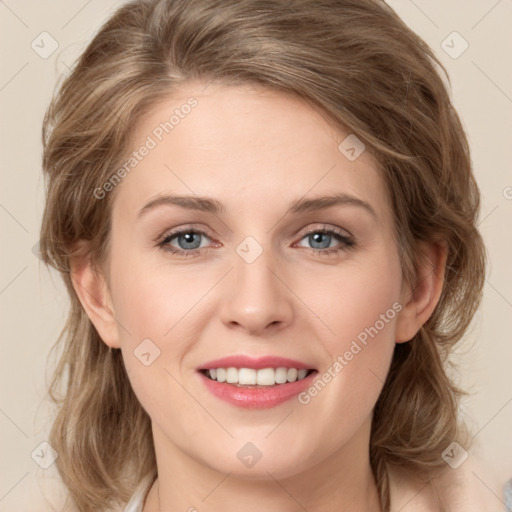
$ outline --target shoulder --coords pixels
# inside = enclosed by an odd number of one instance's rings
[[[471,456],[457,468],[453,468],[448,465],[432,471],[432,474],[428,481],[423,481],[400,469],[391,469],[390,477],[391,512],[493,512],[503,509],[503,486],[482,461]]]

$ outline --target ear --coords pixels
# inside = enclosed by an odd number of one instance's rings
[[[447,247],[445,243],[431,243],[419,242],[420,258],[416,285],[413,289],[407,282],[403,287],[400,301],[403,306],[397,317],[395,339],[397,343],[405,342],[411,340],[432,314],[439,300],[443,287],[447,253]]]
[[[120,348],[118,332],[114,311],[106,279],[101,271],[93,263],[90,256],[89,243],[85,241],[80,241],[75,246],[70,259],[71,275],[71,280],[75,291],[86,313],[98,332],[99,335],[105,344],[112,348]]]

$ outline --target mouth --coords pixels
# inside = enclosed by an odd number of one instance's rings
[[[278,405],[297,396],[312,384],[318,372],[310,363],[278,356],[269,355],[257,357],[240,354],[226,357],[203,363],[201,367],[197,368],[197,373],[206,389],[214,397],[237,407],[247,409],[267,409]]]
[[[208,379],[219,383],[223,383],[240,388],[254,388],[258,389],[284,385],[301,381],[307,378],[318,371],[314,369],[309,369],[289,367],[270,367],[258,369],[243,367],[239,368],[235,367],[220,367],[198,370]]]
[[[296,397],[314,383],[315,376],[319,373],[316,369],[308,368],[303,364],[297,361],[266,357],[255,360],[237,356],[211,362],[196,371],[206,389],[212,396],[238,408],[245,409],[268,409],[279,405]]]

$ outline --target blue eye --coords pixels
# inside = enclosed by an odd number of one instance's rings
[[[172,233],[165,237],[158,245],[164,249],[174,254],[182,254],[186,255],[195,254],[201,247],[201,237],[208,237],[204,232],[190,229],[186,229],[178,232]],[[176,238],[179,247],[177,248],[170,243]]]
[[[332,229],[323,228],[311,230],[304,235],[301,240],[307,239],[310,245],[309,249],[318,254],[322,255],[336,253],[349,249],[355,245],[353,238],[342,233],[343,232]],[[187,256],[198,254],[204,246],[201,242],[203,237],[210,239],[205,232],[189,228],[174,232],[167,235],[157,245],[164,250],[175,254]],[[332,241],[338,241],[338,246],[332,247]],[[305,247],[300,244],[299,247]],[[173,241],[178,245],[176,246]]]
[[[325,229],[314,229],[308,232],[302,239],[307,239],[312,246],[311,249],[317,253],[327,254],[336,253],[352,247],[356,244],[353,239],[336,230],[323,228]],[[335,247],[331,247],[331,242],[335,240],[341,242],[341,246]]]

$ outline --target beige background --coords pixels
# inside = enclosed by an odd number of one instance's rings
[[[105,18],[123,2],[92,0],[47,1],[8,0],[0,3],[2,66],[0,72],[1,143],[2,182],[0,193],[0,222],[2,238],[0,289],[2,352],[0,411],[1,450],[0,511],[23,510],[17,504],[37,487],[37,478],[56,479],[55,465],[43,471],[30,455],[47,438],[50,411],[45,394],[45,367],[47,357],[65,319],[67,298],[57,275],[45,269],[34,254],[43,206],[43,184],[41,172],[41,120],[59,76],[65,73]],[[510,54],[512,49],[512,0],[389,0],[391,5],[412,29],[425,39],[446,66],[451,77],[453,97],[470,139],[476,176],[481,188],[483,199],[480,227],[486,242],[490,261],[482,306],[456,356],[460,366],[460,382],[472,394],[463,402],[463,413],[474,429],[476,445],[469,456],[480,455],[500,482],[512,477],[512,273],[510,264],[512,211],[512,71]],[[440,45],[454,30],[470,45],[458,58],[451,58]],[[45,60],[30,46],[34,40],[39,52],[51,50],[49,37],[39,35],[46,30],[58,44],[58,49]],[[447,40],[453,54],[462,49],[463,39],[451,35]],[[474,475],[474,486],[492,487],[489,476]]]

